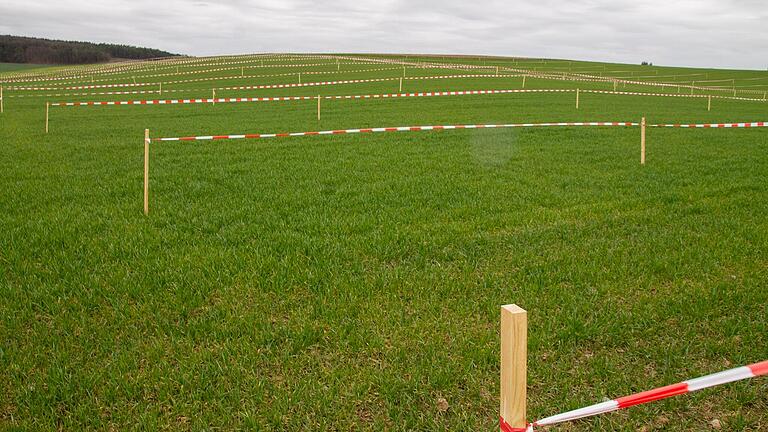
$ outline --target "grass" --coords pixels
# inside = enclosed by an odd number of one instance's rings
[[[51,109],[51,133],[43,133],[44,97],[8,98],[0,123],[0,373],[0,430],[172,429],[339,430],[493,430],[498,420],[498,306],[514,302],[529,310],[529,415],[531,419],[768,358],[768,221],[768,141],[765,130],[649,130],[648,165],[639,166],[637,128],[483,130],[240,141],[152,144],[150,217],[141,214],[143,128],[151,128],[153,136],[318,130],[351,127],[454,123],[583,120],[671,122],[764,121],[768,115],[766,103],[717,100],[707,113],[706,100],[581,94],[581,109],[576,112],[572,93],[324,102],[322,121],[315,120],[313,102]],[[564,426],[561,430],[702,430],[716,417],[727,430],[765,430],[768,424],[768,383],[760,378]],[[397,82],[325,87],[223,92],[217,96],[352,94],[395,91]],[[409,81],[406,90],[452,90],[520,87],[519,78]],[[210,87],[231,85],[229,80],[173,86],[187,97],[210,95]],[[609,87],[605,84],[528,81],[528,87]],[[333,75],[342,78],[397,76],[397,71]],[[751,77],[761,72],[712,71],[711,76]],[[119,100],[133,96],[72,96],[68,100]],[[289,82],[285,78],[241,80],[243,84]],[[446,398],[449,410],[439,410],[437,399]]]
[[[26,71],[33,69],[47,67],[47,65],[31,64],[6,63],[0,63],[0,72]]]

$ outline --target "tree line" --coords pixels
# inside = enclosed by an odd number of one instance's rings
[[[11,63],[56,64],[63,64],[68,65],[107,62],[119,59],[142,59],[175,56],[175,54],[155,49],[113,44],[54,40],[6,35],[0,35],[0,62]]]

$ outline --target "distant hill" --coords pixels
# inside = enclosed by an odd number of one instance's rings
[[[155,49],[112,44],[54,40],[6,35],[0,35],[0,62],[13,63],[62,64],[81,64],[107,62],[124,59],[144,59],[162,57],[177,56],[175,54]]]

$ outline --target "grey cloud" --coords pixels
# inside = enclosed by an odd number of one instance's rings
[[[761,0],[650,0],[642,2],[622,0],[485,0],[481,1],[449,0],[408,1],[404,0],[209,0],[99,0],[4,0],[0,6],[0,33],[80,40],[91,40],[148,46],[193,55],[262,52],[378,52],[484,54],[595,60],[635,63],[646,60],[665,65],[767,69],[768,13]]]

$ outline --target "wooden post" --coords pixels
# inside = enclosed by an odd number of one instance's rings
[[[321,115],[321,97],[322,96],[318,95],[317,100],[317,119],[319,122]]]
[[[499,76],[499,66],[496,66],[496,76]]]
[[[526,428],[527,369],[527,312],[518,306],[513,304],[501,307],[500,364],[500,421],[513,428]]]
[[[402,89],[403,79],[404,78],[400,77],[399,84],[399,92],[402,93]]]
[[[406,75],[406,67],[407,66],[403,65],[403,77],[407,76]]]
[[[148,216],[149,210],[149,149],[150,140],[149,133],[149,129],[145,129],[144,148],[144,214]]]
[[[577,88],[576,93],[576,107],[577,111],[579,109],[580,95],[580,89]]]
[[[162,82],[160,82],[159,85],[159,95],[162,96]]]
[[[646,119],[644,116],[641,121],[641,165],[645,165],[646,153]]]
[[[136,80],[135,76],[132,77],[133,79],[134,86],[136,84]]]
[[[526,79],[527,75],[524,75],[523,78],[522,84],[522,88],[525,89],[526,83]]]
[[[49,102],[46,102],[46,108],[45,127],[45,132],[48,133],[49,129]]]
[[[241,77],[245,76],[244,75],[244,66],[241,66]]]
[[[215,89],[216,88],[212,89],[212,105],[215,106],[216,100],[216,94]]]
[[[617,87],[618,81],[616,80],[614,80],[613,85],[613,91],[615,92],[617,91]]]
[[[708,111],[711,111],[711,107],[712,97],[710,94],[708,97]]]
[[[299,71],[298,76],[298,83],[301,84],[301,74]]]
[[[4,86],[0,85],[0,113],[3,113],[4,111],[4,106],[3,91],[3,87]]]

